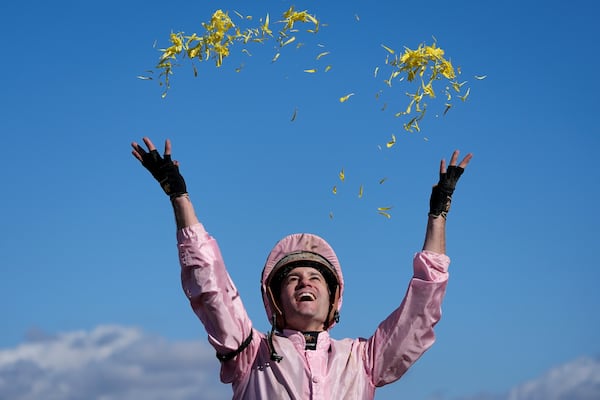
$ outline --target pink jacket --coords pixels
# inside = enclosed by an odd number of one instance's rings
[[[407,370],[435,341],[433,328],[441,316],[441,303],[445,293],[450,259],[445,255],[424,251],[416,254],[413,261],[414,274],[402,303],[377,328],[370,338],[334,340],[327,331],[319,334],[316,350],[305,350],[305,340],[302,332],[287,330],[274,335],[273,344],[278,354],[284,357],[280,363],[272,361],[266,335],[254,329],[240,298],[239,294],[226,269],[216,241],[205,230],[201,223],[179,230],[177,234],[183,289],[194,311],[202,322],[209,335],[209,341],[219,354],[226,354],[236,350],[252,334],[251,343],[234,358],[221,364],[221,381],[233,385],[233,399],[374,399],[375,388],[398,380]]]

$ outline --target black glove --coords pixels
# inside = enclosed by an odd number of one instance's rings
[[[173,163],[169,154],[165,155],[163,159],[156,149],[142,154],[142,164],[153,176],[160,184],[165,193],[172,199],[188,193],[184,179],[180,173],[178,166]]]
[[[457,183],[464,170],[464,168],[456,166],[448,166],[446,173],[440,173],[440,178],[438,184],[433,187],[430,199],[430,209],[429,216],[438,217],[441,215],[445,219],[450,208],[452,195],[455,189]]]

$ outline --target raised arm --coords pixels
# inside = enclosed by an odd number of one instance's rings
[[[433,187],[430,199],[430,210],[427,225],[423,250],[430,251],[440,254],[446,254],[446,243],[445,230],[447,214],[450,208],[452,196],[458,180],[472,157],[471,153],[467,154],[457,167],[459,151],[457,150],[453,152],[448,169],[443,158],[440,163],[440,175],[439,182]]]
[[[138,143],[134,142],[131,144],[133,149],[132,153],[153,176],[159,183],[166,194],[170,197],[173,208],[178,229],[180,229],[191,226],[199,222],[188,194],[185,182],[179,171],[179,162],[171,160],[171,143],[168,138],[165,142],[165,149],[163,157],[161,157],[151,140],[145,136],[143,140],[149,151],[144,150]]]

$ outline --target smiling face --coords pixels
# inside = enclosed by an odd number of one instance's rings
[[[282,281],[280,295],[280,303],[285,316],[286,328],[302,331],[323,331],[324,327],[329,311],[330,295],[327,283],[323,276],[317,269],[310,267],[295,267]]]

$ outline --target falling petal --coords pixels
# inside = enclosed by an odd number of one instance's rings
[[[279,51],[278,53],[276,53],[271,62],[273,63],[277,61],[280,56],[280,55]]]
[[[361,198],[362,198],[364,189],[363,185],[361,183],[359,190],[358,197]]]
[[[334,185],[332,189],[332,193],[335,194],[337,194],[337,186]]]
[[[314,73],[318,70],[314,69],[307,69],[305,70],[304,71],[304,72],[309,73]]]
[[[379,67],[377,66],[374,71],[374,77],[376,78],[378,73]]]
[[[322,57],[327,55],[331,53],[329,52],[323,52],[319,54],[318,54],[316,58],[316,60],[318,60]]]
[[[343,96],[339,98],[339,101],[342,103],[346,102],[350,97],[354,95],[354,93],[350,93],[350,94]]]
[[[479,76],[475,75],[474,78],[478,80],[482,80],[486,78],[488,76],[486,75]]]
[[[281,47],[283,47],[295,41],[297,37],[293,36],[282,44]]]
[[[382,44],[381,45],[382,47],[391,54],[394,54],[395,52],[394,50]]]
[[[343,168],[339,173],[339,179],[343,182],[345,179],[345,173]]]
[[[468,88],[464,96],[458,96],[462,101],[466,101],[466,100],[470,93],[470,88]]]
[[[394,134],[391,135],[391,139],[390,141],[386,143],[386,147],[389,148],[391,148],[396,142],[396,138]]]
[[[447,115],[446,114],[452,106],[452,104],[446,103],[445,105],[446,107],[443,113],[443,115]]]
[[[331,65],[327,65],[325,68],[325,72],[327,72],[332,68]]]
[[[379,214],[389,219],[391,218],[391,215],[389,213],[382,211],[378,211],[378,215]]]

